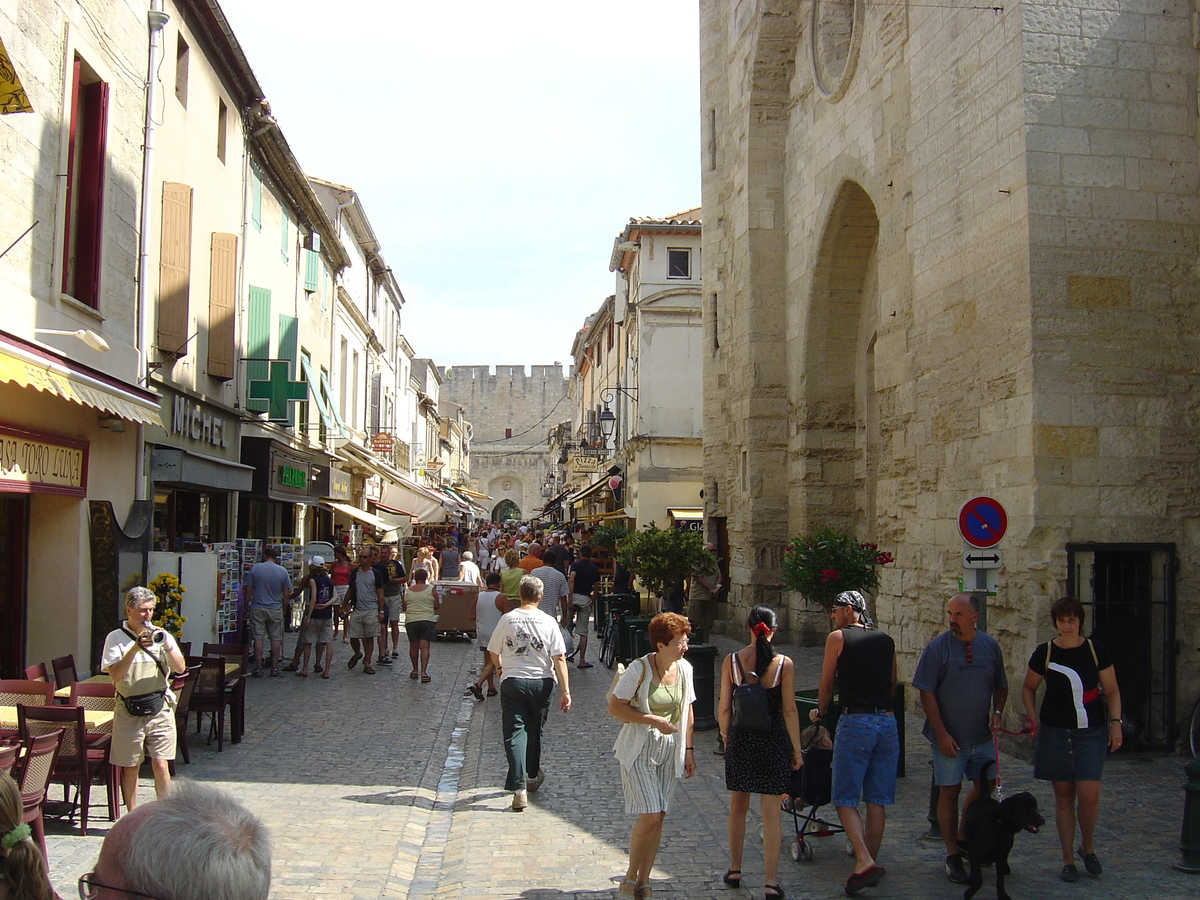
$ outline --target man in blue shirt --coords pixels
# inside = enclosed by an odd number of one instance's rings
[[[256,663],[253,677],[262,677],[264,634],[270,642],[271,654],[271,676],[280,676],[281,645],[283,622],[283,604],[289,600],[292,588],[290,577],[286,569],[277,563],[278,551],[275,547],[266,547],[263,552],[263,560],[253,566],[247,574],[244,583]]]
[[[968,878],[959,854],[959,797],[962,779],[979,779],[985,762],[996,760],[993,733],[999,728],[1008,690],[1001,648],[994,638],[977,629],[978,614],[970,594],[956,593],[947,604],[949,629],[928,643],[921,655],[912,683],[919,691],[926,718],[922,733],[931,741],[935,783],[939,786],[938,821],[947,852],[945,871],[952,883],[966,883]],[[974,782],[963,804],[964,811],[979,795]],[[989,794],[995,783],[989,778]]]

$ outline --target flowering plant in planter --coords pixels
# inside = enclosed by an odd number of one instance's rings
[[[155,626],[163,629],[179,640],[182,635],[182,626],[188,619],[178,611],[182,601],[182,595],[186,590],[177,577],[169,573],[160,573],[147,585],[157,598],[154,616],[152,622]]]
[[[809,604],[822,607],[827,613],[831,611],[834,597],[843,591],[856,590],[866,594],[875,594],[879,585],[878,567],[892,563],[895,557],[889,552],[880,551],[877,544],[861,542],[848,534],[832,528],[817,527],[792,540],[786,547],[782,567],[782,580],[787,589],[800,593]]]

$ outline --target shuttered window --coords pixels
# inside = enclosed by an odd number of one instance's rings
[[[267,380],[269,368],[267,361],[270,356],[271,291],[267,289],[250,286],[249,291],[249,301],[246,356],[248,360],[246,367],[247,386],[250,380]],[[268,408],[268,400],[246,400],[247,409],[258,412],[265,412]]]
[[[210,264],[210,288],[208,322],[208,351],[207,372],[211,377],[226,380],[234,378],[235,318],[237,236],[232,234],[212,233]]]
[[[289,378],[294,380],[298,378],[300,374],[298,336],[298,318],[286,315],[279,315],[279,335],[278,348],[279,358],[288,360],[291,364],[289,368]],[[297,422],[297,405],[288,404],[288,422],[294,428]]]
[[[319,253],[307,249],[303,251],[305,263],[305,284],[304,288],[306,292],[313,293],[317,292],[319,288],[319,268],[320,258]]]
[[[281,253],[283,262],[288,262],[289,258],[289,216],[286,208],[281,205],[280,209],[281,219]]]
[[[62,291],[92,308],[99,308],[100,278],[103,257],[102,228],[107,163],[106,142],[108,120],[109,84],[95,79],[94,75],[77,56],[74,61],[68,140],[66,215],[64,226]]]
[[[192,189],[187,185],[165,181],[163,185],[159,274],[157,346],[160,351],[173,355],[182,355],[188,338],[191,234],[191,209]]]

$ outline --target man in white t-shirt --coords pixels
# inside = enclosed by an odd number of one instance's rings
[[[155,593],[139,585],[128,592],[125,601],[126,622],[106,636],[99,669],[110,676],[116,688],[110,757],[111,764],[120,767],[121,793],[127,809],[132,811],[137,805],[138,774],[143,757],[150,757],[157,800],[166,797],[170,788],[169,761],[174,759],[176,751],[175,698],[169,689],[170,673],[182,674],[188,667],[176,641],[170,633],[151,624],[156,605]],[[131,715],[123,698],[145,696],[160,693],[160,708],[152,715]]]
[[[557,621],[537,608],[543,594],[542,581],[532,576],[523,576],[519,584],[520,607],[502,616],[488,644],[489,661],[501,671],[502,724],[508,768],[505,790],[513,791],[512,810],[521,811],[528,805],[527,793],[539,789],[545,777],[540,765],[543,729],[548,715],[550,698],[556,680],[561,689],[560,708],[565,714],[571,706],[564,642]]]
[[[479,567],[474,561],[474,554],[470,551],[464,551],[462,557],[459,567],[458,581],[476,585],[481,589],[485,586],[481,576]]]

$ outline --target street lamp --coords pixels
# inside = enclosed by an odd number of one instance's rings
[[[606,402],[599,416],[599,423],[601,431],[606,441],[612,437],[616,423],[616,417]]]
[[[35,328],[34,333],[65,335],[76,337],[93,349],[99,352],[108,352],[110,347],[103,337],[94,331],[86,329],[70,330]]]
[[[618,386],[602,388],[601,399],[604,405],[598,419],[599,425],[606,442],[612,437],[616,428],[617,419],[610,407],[619,393],[631,399],[636,400],[638,392],[636,388],[625,388]]]

